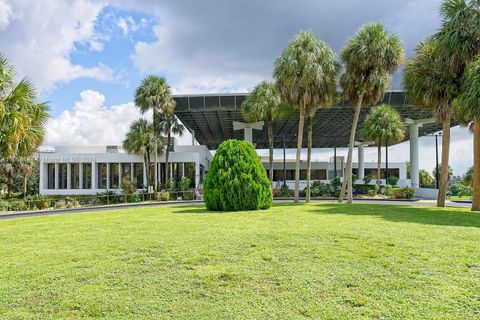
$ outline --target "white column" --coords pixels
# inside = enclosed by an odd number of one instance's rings
[[[244,131],[244,140],[251,143],[253,142],[253,137],[252,128],[245,128]]]
[[[182,162],[182,179],[185,175],[185,162]]]
[[[193,129],[191,133],[192,137],[192,146],[195,146],[195,132]]]
[[[419,188],[419,165],[418,142],[418,129],[419,125],[415,123],[409,126],[410,143],[410,171],[411,187],[415,188]]]
[[[357,175],[357,179],[362,180],[364,179],[364,147],[363,145],[359,145],[357,149],[358,151],[358,166]]]
[[[83,163],[79,163],[79,189],[83,189]]]
[[[169,164],[170,168],[169,172],[170,176],[170,179],[174,178],[173,177],[173,164],[171,161]]]
[[[146,164],[147,163],[143,162],[143,185],[146,186],[147,186],[147,179],[146,168]]]
[[[199,188],[200,180],[200,164],[197,160],[195,163],[195,189],[197,189]]]
[[[55,189],[59,189],[59,164],[57,163],[55,163]]]
[[[67,189],[71,189],[71,163],[67,163]]]
[[[107,170],[106,179],[106,188],[107,190],[110,189],[110,163],[107,163],[106,166],[106,172]]]
[[[45,176],[44,169],[45,171],[43,160],[44,159],[40,158],[39,169],[40,167],[39,175],[39,179],[40,183],[39,186],[39,193],[42,194],[43,194],[43,190],[45,187],[45,183],[44,178],[45,180]],[[48,177],[48,172],[47,175]]]
[[[96,189],[97,187],[97,180],[96,167],[96,163],[97,162],[93,161],[91,163],[91,175],[92,173],[91,180],[91,189]]]

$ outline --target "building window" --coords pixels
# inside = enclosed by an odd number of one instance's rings
[[[377,169],[375,168],[368,168],[363,170],[366,177],[368,177],[372,179],[377,179]],[[399,169],[397,168],[389,168],[388,171],[388,175],[390,176],[394,176],[398,178],[399,178]],[[380,179],[385,179],[385,168],[381,168],[380,173],[381,176]]]
[[[107,163],[99,163],[97,167],[98,187],[100,189],[107,189]]]
[[[79,172],[79,168],[80,164],[78,163],[72,163],[71,166],[71,179],[70,177],[71,183],[71,189],[78,189],[80,188],[80,184],[79,177],[80,177]]]
[[[49,163],[47,166],[48,175],[47,176],[47,188],[50,189],[55,189],[55,164],[53,163]]]
[[[88,189],[92,187],[92,167],[90,163],[84,163],[83,166],[83,189]]]
[[[113,189],[118,189],[119,187],[119,164],[117,163],[111,163],[110,166],[110,188]]]
[[[60,163],[59,166],[59,189],[67,189],[67,164],[65,163]]]
[[[311,180],[325,180],[327,179],[326,174],[326,170],[324,169],[312,169],[311,172]]]
[[[121,166],[122,176],[121,174],[122,185],[124,180],[130,182],[131,180],[131,164],[129,163],[122,163]]]
[[[195,171],[195,167],[196,167],[194,162],[190,162],[192,163],[185,163],[184,165],[185,167],[185,171],[184,175],[190,179],[191,181],[190,187],[194,188],[195,186],[195,176],[196,172]]]
[[[143,163],[135,163],[134,166],[134,176],[136,180],[136,188],[139,189],[143,188],[144,183],[143,180]]]

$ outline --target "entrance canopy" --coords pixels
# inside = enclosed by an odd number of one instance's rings
[[[246,122],[241,105],[247,94],[210,94],[206,95],[175,95],[176,105],[175,114],[194,135],[199,144],[205,145],[211,150],[218,148],[219,144],[228,139],[244,139],[244,130],[234,130],[234,122]],[[354,113],[354,109],[349,103],[342,101],[328,109],[319,109],[313,120],[313,148],[347,147]],[[381,103],[388,103],[397,109],[404,120],[409,119],[416,120],[432,118],[434,113],[430,110],[417,108],[408,104],[405,93],[401,91],[388,91]],[[296,134],[298,130],[298,112],[294,112],[289,118],[275,122],[273,128],[275,148],[283,148],[283,137],[285,137],[286,148],[296,148]],[[257,148],[268,148],[267,124],[260,130],[253,130],[252,140]],[[441,130],[441,126],[434,123],[427,123],[419,127],[419,137]],[[359,130],[371,107],[364,107],[361,112],[356,138],[357,141],[361,141]],[[304,147],[306,147],[306,133],[307,129],[305,123],[304,140]],[[409,133],[407,129],[405,139],[409,140]]]

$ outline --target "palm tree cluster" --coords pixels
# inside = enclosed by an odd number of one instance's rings
[[[7,178],[8,195],[11,197],[14,171],[24,172],[28,172],[27,167],[30,160],[18,160],[23,159],[30,158],[44,140],[45,134],[45,126],[49,118],[49,109],[46,103],[41,103],[37,102],[37,93],[34,85],[29,79],[25,78],[15,83],[16,71],[15,67],[0,53],[0,159],[2,159],[0,167],[2,172]]]
[[[442,24],[438,31],[417,46],[415,56],[407,60],[404,76],[404,86],[409,97],[416,105],[433,109],[438,122],[442,124],[443,133],[442,148],[442,164],[437,202],[437,206],[444,206],[448,180],[450,131],[451,120],[454,115],[459,121],[467,123],[473,122],[474,140],[474,165],[478,165],[480,170],[480,122],[476,125],[479,129],[475,130],[475,122],[480,114],[475,110],[480,110],[479,98],[480,94],[480,75],[476,74],[480,71],[477,60],[480,53],[480,0],[445,0],[442,4],[440,10],[442,18]],[[478,183],[474,190],[472,210],[480,210],[480,176],[477,176]]]
[[[307,201],[309,200],[310,192],[311,153],[312,137],[312,118],[318,109],[331,106],[335,102],[337,79],[340,67],[336,60],[336,55],[326,44],[310,32],[304,31],[294,37],[275,62],[273,74],[276,80],[276,85],[283,101],[298,110],[299,120],[297,139],[295,182],[295,202],[299,201],[300,158],[303,141],[304,121],[306,116],[308,123],[308,135],[307,184]]]
[[[167,185],[169,174],[169,154],[171,149],[172,139],[172,134],[181,136],[184,130],[184,126],[180,123],[178,119],[174,114],[176,104],[167,81],[164,77],[153,75],[148,75],[142,81],[135,93],[135,104],[139,107],[141,112],[144,113],[151,111],[153,115],[151,123],[144,119],[137,120],[132,123],[123,143],[124,149],[128,152],[142,154],[147,172],[147,187],[153,182],[155,192],[159,190],[158,163],[158,156],[163,153],[164,146],[164,142],[161,135],[166,135],[166,142],[165,151],[166,155],[165,186]],[[151,173],[151,160],[152,154],[154,163],[154,174]]]

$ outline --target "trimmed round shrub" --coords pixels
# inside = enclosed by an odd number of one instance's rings
[[[227,140],[220,145],[214,156],[210,165],[204,185],[204,199],[208,210],[219,211],[234,211],[249,210],[268,209],[272,203],[272,191],[270,181],[257,153],[255,151],[253,145],[247,142],[238,140]]]

